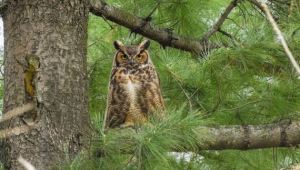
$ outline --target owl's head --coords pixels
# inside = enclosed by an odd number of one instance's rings
[[[138,45],[132,45],[128,46],[123,44],[122,42],[117,40],[118,41],[114,41],[114,46],[117,51],[115,58],[114,65],[118,67],[135,68],[136,68],[143,65],[148,63],[151,62],[148,51],[147,50],[150,45],[150,41],[149,40],[145,40]]]

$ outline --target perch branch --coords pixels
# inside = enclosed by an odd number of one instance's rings
[[[289,147],[298,146],[300,143],[300,122],[298,121],[293,122],[288,120],[285,120],[277,123],[262,125],[231,125],[214,127],[204,126],[200,126],[197,128],[193,129],[196,134],[195,139],[197,142],[197,148],[189,148],[188,146],[184,146],[180,147],[185,149],[179,150],[173,147],[172,151],[181,152],[190,152],[188,151],[196,152],[200,150],[221,150],[230,149],[245,150],[262,148],[283,147]],[[136,146],[134,142],[130,140],[119,145],[119,148],[127,148],[122,152],[126,153],[130,153],[134,152]],[[122,130],[112,130],[107,133],[123,133]],[[105,147],[100,150],[105,151]],[[133,130],[132,133],[136,133]]]
[[[198,137],[200,142],[198,146],[200,150],[201,149],[213,150],[234,149],[239,149],[243,150],[252,149],[264,148],[279,147],[289,147],[296,146],[300,144],[300,122],[283,121],[278,123],[263,125],[245,125],[241,126],[237,125],[228,126],[212,127],[214,128],[206,127],[200,127],[195,130],[206,132],[206,137],[200,136]]]

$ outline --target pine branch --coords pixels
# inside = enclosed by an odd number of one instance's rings
[[[244,150],[264,148],[279,147],[289,147],[298,146],[300,143],[300,121],[291,122],[290,120],[285,120],[277,123],[262,125],[233,125],[213,127],[205,126],[201,126],[192,130],[199,135],[193,136],[197,141],[196,148],[188,146],[189,141],[188,143],[184,143],[185,146],[175,147],[169,151],[184,152],[190,152],[188,151],[196,152],[200,150],[220,150],[231,149]],[[132,138],[128,137],[124,142],[120,142],[117,147],[122,150],[122,148],[125,149],[121,152],[128,153],[133,153],[136,145]],[[124,139],[124,133],[137,133],[134,131],[129,131],[125,129],[117,130],[113,129],[108,131],[108,133],[113,133],[113,136],[122,136]],[[105,152],[105,148],[101,148],[98,152],[101,153]],[[177,136],[181,136],[178,133]]]
[[[277,147],[289,147],[296,146],[300,144],[300,122],[282,121],[281,122],[272,124],[264,125],[246,125],[240,126],[236,125],[228,126],[212,127],[214,128],[206,127],[200,127],[196,130],[207,131],[207,136],[203,137],[199,136],[199,139],[204,138],[200,144],[199,142],[199,149],[217,150],[230,149],[239,149],[243,150],[252,149],[264,148]]]
[[[290,60],[290,61],[298,74],[300,77],[300,68],[294,57],[287,44],[283,35],[274,19],[267,5],[263,3],[262,6],[265,13],[267,17],[273,28],[273,29],[277,35],[278,40],[279,40],[285,51]]]
[[[123,26],[129,29],[134,32],[142,35],[153,40],[158,42],[164,47],[171,47],[189,52],[200,55],[204,51],[220,48],[220,46],[215,44],[204,44],[200,41],[193,39],[188,38],[177,35],[175,33],[171,32],[167,29],[163,29],[152,25],[151,22],[146,21],[132,14],[113,6],[111,6],[102,1],[98,0],[99,1],[92,1],[90,4],[90,12],[97,16],[99,16]]]
[[[220,29],[222,25],[225,21],[231,12],[237,5],[239,2],[239,0],[232,0],[223,13],[218,20],[213,26],[211,30],[209,31],[203,36],[202,41],[207,41],[213,34],[219,30],[220,30]]]

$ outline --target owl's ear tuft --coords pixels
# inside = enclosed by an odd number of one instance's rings
[[[113,42],[115,49],[118,50],[122,49],[124,45],[121,41],[117,40]]]
[[[150,40],[145,40],[141,42],[139,46],[140,50],[147,50],[149,48],[150,44]]]

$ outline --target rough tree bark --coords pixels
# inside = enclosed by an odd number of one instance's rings
[[[20,155],[30,162],[38,169],[51,169],[51,167],[66,159],[66,155],[73,157],[79,151],[82,146],[82,139],[88,130],[87,125],[89,124],[87,98],[87,78],[86,65],[88,6],[88,0],[63,0],[59,1],[55,0],[11,0],[6,2],[6,7],[3,15],[5,43],[5,73],[4,88],[5,92],[4,99],[4,113],[27,102],[24,86],[23,77],[24,68],[16,60],[24,60],[24,56],[30,54],[38,56],[40,60],[40,68],[37,74],[36,86],[38,99],[40,103],[37,108],[40,115],[39,126],[22,135],[16,136],[3,140],[0,146],[0,157],[4,164],[6,169],[22,169],[16,161]],[[25,125],[21,118],[17,118],[3,125],[2,128],[10,128]]]

